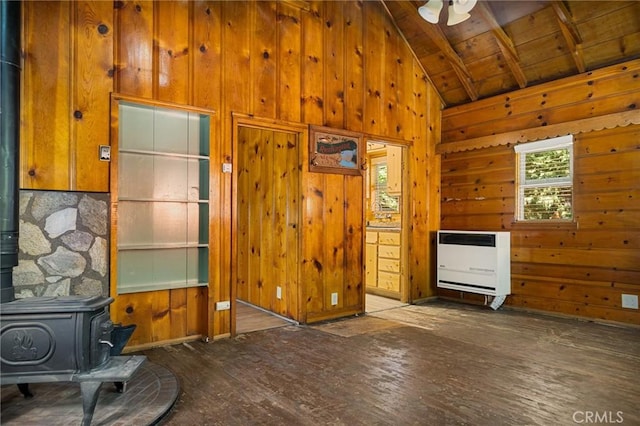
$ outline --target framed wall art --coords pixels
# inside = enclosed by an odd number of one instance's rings
[[[353,175],[361,175],[362,156],[363,152],[362,142],[363,138],[362,134],[345,130],[316,126],[310,126],[309,161],[309,170],[313,172],[335,173]]]

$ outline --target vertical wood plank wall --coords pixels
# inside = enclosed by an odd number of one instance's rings
[[[116,2],[24,2],[24,59],[21,188],[109,192],[109,164],[98,161],[98,146],[109,144],[109,96],[112,92],[216,110],[211,151],[211,207],[210,284],[208,289],[187,289],[119,296],[112,308],[113,320],[139,324],[131,343],[135,345],[171,340],[193,335],[224,336],[230,332],[230,311],[214,311],[214,303],[231,297],[231,175],[221,172],[221,163],[233,161],[231,113],[236,112],[272,119],[343,128],[373,136],[408,141],[411,162],[411,223],[409,259],[412,299],[433,295],[429,272],[429,232],[436,228],[437,215],[429,215],[429,207],[436,211],[438,180],[430,179],[438,161],[433,148],[439,137],[440,100],[380,3],[367,1],[332,2],[242,1],[190,1],[158,2],[141,0]],[[308,173],[306,147],[301,147],[302,211],[301,285],[306,288],[302,321],[322,320],[363,309],[360,273],[363,261],[362,220],[348,207],[362,196],[361,177]],[[339,292],[339,306],[330,305],[330,292]],[[344,261],[332,260],[337,252]]]
[[[438,148],[442,155],[441,229],[511,231],[512,255],[512,295],[506,300],[509,305],[571,315],[640,324],[640,311],[621,307],[621,294],[640,295],[640,125],[605,129],[582,128],[574,136],[574,203],[575,229],[551,226],[525,227],[514,224],[515,200],[515,153],[512,145],[476,147],[467,151],[447,148],[466,139],[555,125],[588,118],[633,111],[640,115],[640,60],[625,64],[460,107],[443,111],[443,141]],[[460,299],[461,293],[438,289],[438,295]],[[481,301],[472,295],[463,295],[472,300]]]
[[[237,265],[237,298],[294,320],[299,320],[298,255],[299,221],[299,142],[296,134],[273,130],[239,126],[238,132],[237,173]],[[282,290],[279,298],[277,292],[277,286]]]
[[[113,72],[113,5],[108,2],[79,1],[75,2],[24,2],[23,19],[23,50],[25,54],[22,83],[21,163],[20,168],[21,187],[33,189],[92,191],[104,192],[108,190],[109,164],[99,160],[99,144],[108,144],[109,122],[109,94],[112,90]]]

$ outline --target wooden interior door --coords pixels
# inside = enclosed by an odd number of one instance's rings
[[[300,186],[299,155],[299,133],[246,126],[238,126],[237,133],[237,261],[236,298],[289,318],[297,319],[299,247],[299,208]]]

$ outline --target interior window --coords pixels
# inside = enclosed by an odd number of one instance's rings
[[[388,192],[388,168],[386,162],[381,161],[379,162],[374,162],[372,167],[374,186],[373,184],[372,209],[374,213],[378,212],[382,213],[387,212],[399,212],[399,196],[391,196]]]
[[[517,205],[516,220],[521,221],[535,221],[558,220],[571,221],[573,217],[573,136],[569,135],[515,146],[517,158],[518,175],[517,186]]]

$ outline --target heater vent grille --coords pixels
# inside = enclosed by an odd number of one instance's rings
[[[437,263],[437,287],[494,296],[510,294],[510,232],[451,231],[438,231]]]

